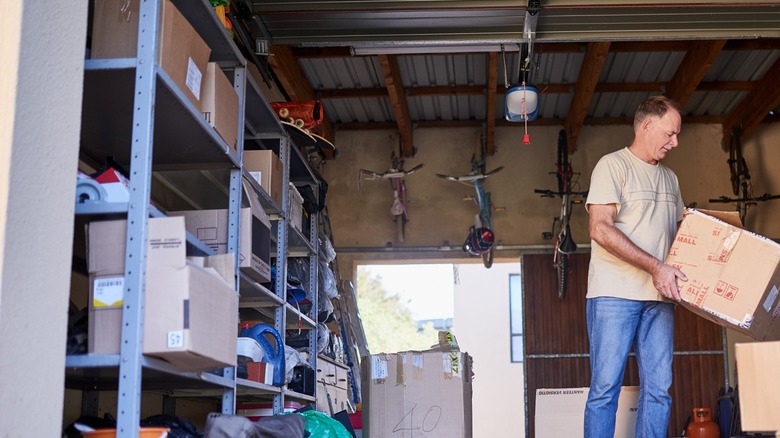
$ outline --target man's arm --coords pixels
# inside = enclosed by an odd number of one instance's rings
[[[680,270],[657,259],[637,246],[622,232],[613,224],[617,214],[616,204],[588,204],[590,237],[601,246],[613,255],[630,264],[649,273],[652,277],[654,286],[666,298],[676,301],[681,300],[677,286],[677,278],[687,281],[687,277]]]

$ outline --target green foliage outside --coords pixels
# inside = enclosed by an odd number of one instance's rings
[[[357,300],[370,354],[385,353],[392,353],[411,350],[426,350],[438,342],[437,331],[430,322],[419,332],[411,311],[397,294],[392,294],[383,287],[381,277],[371,276],[363,269],[359,269],[357,283]]]

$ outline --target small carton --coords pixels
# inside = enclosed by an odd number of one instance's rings
[[[568,388],[536,389],[534,424],[535,436],[539,438],[558,438],[562,437],[573,438],[584,436],[584,412],[590,388]],[[615,437],[634,438],[639,398],[639,387],[622,387],[618,401],[616,420]]]
[[[777,365],[780,361],[780,342],[757,342],[753,343],[735,343],[736,367],[739,386],[739,404],[742,430],[748,432],[775,432],[780,430],[780,381],[777,377]]]
[[[251,188],[245,187],[250,204],[250,208],[241,208],[239,222],[239,240],[238,244],[239,260],[238,264],[240,269],[258,283],[266,283],[271,281],[270,268],[270,234],[271,224],[263,209],[259,207],[259,201],[254,204]],[[228,250],[228,209],[212,209],[208,210],[176,211],[168,213],[172,216],[181,216],[185,218],[186,229],[218,254],[225,254]]]
[[[201,111],[201,87],[211,51],[209,47],[183,15],[178,10],[170,0],[163,0],[161,9],[159,40],[158,62],[162,69],[194,105],[197,111]],[[94,9],[91,54],[92,59],[136,58],[139,23],[139,1],[111,0],[96,0]]]
[[[236,364],[236,341],[235,326],[237,319],[238,295],[232,286],[235,276],[231,274],[230,257],[218,257],[212,261],[202,259],[193,264],[186,259],[185,246],[184,218],[151,218],[148,224],[148,242],[144,310],[143,353],[161,358],[189,371],[207,370]],[[126,220],[91,222],[88,227],[88,266],[90,281],[88,352],[92,354],[118,354],[120,350],[122,307],[124,300],[124,276]],[[223,268],[214,269],[212,265]]]
[[[720,212],[689,209],[685,214],[666,261],[684,272],[688,281],[678,281],[683,306],[695,313],[718,324],[741,332],[757,340],[780,340],[780,292],[780,244],[761,236],[743,229],[735,212]]]
[[[209,62],[204,79],[202,95],[202,111],[205,119],[220,135],[231,149],[237,150],[239,97],[230,81],[217,63]]]
[[[272,150],[245,150],[243,153],[243,166],[248,172],[272,198],[276,203],[279,208],[283,208],[282,201],[282,162]]]

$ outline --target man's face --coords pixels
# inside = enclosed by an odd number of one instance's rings
[[[678,146],[678,141],[677,137],[681,128],[681,118],[678,112],[674,110],[669,110],[662,118],[652,117],[646,122],[645,126],[647,133],[648,154],[650,155],[651,159],[657,162],[663,159],[669,151]]]

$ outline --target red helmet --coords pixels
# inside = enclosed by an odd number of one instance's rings
[[[463,246],[463,250],[471,255],[480,255],[486,252],[492,248],[494,241],[494,234],[489,228],[477,228],[473,226],[469,229],[469,233]]]

